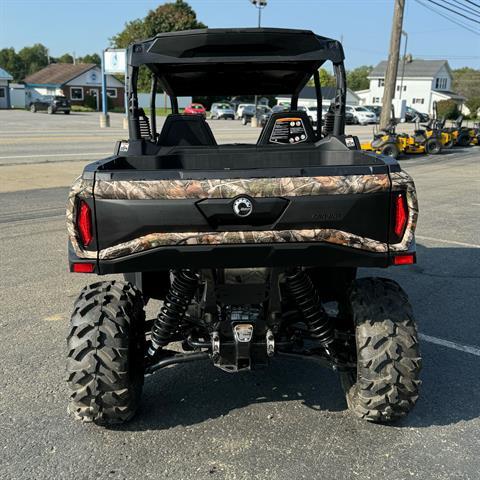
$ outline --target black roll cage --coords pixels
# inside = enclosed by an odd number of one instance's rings
[[[252,94],[269,95],[286,94],[291,95],[291,111],[297,110],[300,91],[313,76],[316,96],[317,112],[321,119],[322,105],[321,85],[318,70],[328,60],[332,62],[336,83],[336,93],[330,109],[333,115],[333,135],[343,135],[345,127],[346,81],[343,47],[338,41],[316,35],[312,31],[287,29],[259,28],[255,29],[208,29],[163,33],[145,41],[132,44],[127,50],[127,78],[128,120],[130,140],[141,140],[140,127],[140,115],[137,93],[139,70],[144,65],[151,71],[150,113],[150,123],[152,138],[156,138],[155,96],[159,87],[169,96],[173,113],[178,113],[178,96],[189,95],[248,95]]]

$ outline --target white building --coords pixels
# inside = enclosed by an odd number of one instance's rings
[[[433,102],[443,100],[453,100],[461,107],[465,98],[451,91],[452,85],[452,73],[447,60],[424,60],[407,58],[403,73],[403,60],[399,63],[394,101],[394,105],[398,108],[401,100],[406,100],[406,105],[420,112],[431,114],[433,109]],[[370,86],[368,90],[357,91],[356,93],[361,99],[361,103],[365,105],[381,105],[384,91],[384,85],[387,62],[382,60],[372,71],[369,76]]]
[[[0,69],[0,109],[7,109],[11,108],[9,89],[9,85],[13,78],[8,72],[1,68]]]
[[[315,88],[311,86],[306,86],[300,91],[298,101],[298,106],[316,106],[316,95]],[[336,89],[333,87],[321,87],[322,95],[322,104],[324,105],[329,106],[335,97]],[[347,88],[346,101],[347,105],[359,105],[361,99],[357,93]],[[276,96],[277,104],[286,103],[291,103],[291,95],[280,95]]]

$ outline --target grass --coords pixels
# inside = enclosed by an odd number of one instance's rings
[[[95,110],[89,107],[84,106],[80,105],[72,105],[71,107],[71,111],[78,112],[94,112]]]

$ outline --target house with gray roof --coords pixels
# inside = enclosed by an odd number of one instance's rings
[[[8,72],[1,68],[0,69],[0,109],[7,109],[11,108],[10,99],[9,89],[9,85],[13,78]]]
[[[414,59],[408,56],[403,63],[403,59],[399,62],[397,78],[394,101],[394,105],[398,106],[401,100],[406,100],[406,105],[420,112],[431,114],[433,109],[433,102],[443,100],[454,100],[460,107],[466,99],[452,91],[452,73],[447,60],[430,60]],[[370,86],[368,90],[357,91],[363,105],[381,105],[384,91],[385,75],[388,61],[381,61],[372,71],[369,76]]]
[[[26,106],[38,97],[55,95],[66,96],[73,105],[84,105],[88,97],[94,97],[98,110],[101,103],[101,68],[94,64],[75,64],[60,63],[56,64],[51,64],[40,70],[28,76],[23,80],[26,88]],[[112,75],[106,75],[107,91],[107,95],[115,107],[124,107],[124,84]]]

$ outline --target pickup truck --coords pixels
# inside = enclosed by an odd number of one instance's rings
[[[75,303],[68,340],[68,381],[71,392],[69,411],[77,419],[106,425],[130,420],[139,406],[144,377],[174,364],[207,360],[228,373],[250,370],[277,360],[287,363],[294,358],[315,361],[338,372],[350,410],[369,421],[391,421],[408,414],[418,398],[420,359],[415,321],[406,293],[391,279],[357,276],[358,268],[406,266],[416,263],[414,232],[419,211],[413,180],[393,158],[362,151],[357,138],[345,134],[346,80],[343,49],[340,42],[300,29],[212,29],[163,33],[128,48],[128,87],[129,139],[117,142],[113,156],[88,164],[70,191],[67,209],[70,271],[96,275],[123,274],[124,280],[96,280],[84,289]],[[290,109],[271,114],[256,144],[218,144],[204,117],[179,115],[177,96],[292,95]],[[313,76],[317,98],[317,111],[323,111],[318,69],[327,61],[332,62],[336,78],[336,99],[325,116],[323,129],[314,131],[306,113],[298,110],[298,93]],[[170,97],[173,111],[158,134],[156,116],[147,117],[138,105],[137,84],[139,69],[146,65],[152,74],[152,93],[161,87]],[[145,304],[152,299],[161,300],[158,316],[145,320]],[[155,113],[155,95],[151,95],[150,111]],[[187,368],[179,381],[189,381]],[[177,341],[182,348],[168,348]]]

